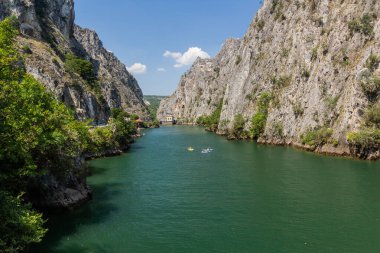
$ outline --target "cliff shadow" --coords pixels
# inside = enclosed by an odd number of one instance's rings
[[[89,252],[89,248],[91,248],[93,252],[107,252],[96,245],[77,245],[75,244],[65,245],[63,249],[58,248],[64,240],[68,240],[77,233],[80,227],[95,225],[106,221],[110,216],[114,212],[119,209],[112,202],[112,198],[109,196],[117,196],[121,194],[120,189],[121,183],[105,183],[100,185],[91,186],[94,195],[94,199],[85,204],[81,207],[72,211],[72,212],[63,214],[55,215],[48,217],[47,227],[49,230],[41,243],[33,245],[28,252],[44,253],[45,252],[53,253],[70,252]]]

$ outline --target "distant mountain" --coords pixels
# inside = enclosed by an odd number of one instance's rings
[[[149,107],[148,108],[150,114],[153,119],[156,119],[158,107],[159,107],[160,103],[163,99],[168,98],[165,96],[147,95],[143,97],[144,99],[145,104]]]

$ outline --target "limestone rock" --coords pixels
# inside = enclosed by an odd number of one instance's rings
[[[227,133],[232,129],[234,116],[240,113],[246,120],[245,130],[250,129],[252,116],[257,112],[257,100],[263,92],[270,92],[273,96],[264,133],[260,141],[266,143],[299,144],[301,135],[313,129],[321,127],[328,127],[334,130],[332,138],[338,142],[337,152],[348,147],[346,136],[347,132],[359,129],[362,123],[363,112],[369,106],[369,100],[362,90],[358,77],[363,76],[366,61],[371,54],[380,55],[380,24],[379,20],[380,2],[369,0],[360,1],[350,0],[343,1],[313,0],[282,1],[265,0],[262,7],[257,14],[244,37],[236,47],[224,48],[215,59],[195,63],[191,70],[183,77],[175,93],[169,98],[161,102],[158,117],[162,117],[170,111],[176,117],[191,121],[203,114],[209,115],[222,98],[223,104],[218,133],[223,134]],[[362,30],[364,25],[360,23],[366,13],[370,18],[370,28],[367,32]],[[357,29],[350,27],[353,20],[359,25]],[[222,64],[214,64],[218,59],[224,59]],[[282,131],[282,137],[277,134],[279,127]],[[219,75],[211,69],[218,67]]]

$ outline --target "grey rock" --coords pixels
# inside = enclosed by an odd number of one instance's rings
[[[291,1],[276,1],[266,0],[238,46],[230,49],[224,48],[215,59],[209,60],[201,66],[199,61],[195,63],[190,71],[182,78],[176,91],[171,97],[161,102],[157,117],[162,117],[169,112],[173,113],[174,117],[183,118],[187,121],[193,121],[202,114],[209,115],[222,98],[223,104],[218,133],[226,134],[232,129],[234,116],[240,113],[246,120],[245,130],[250,130],[252,117],[257,111],[257,100],[263,92],[271,92],[275,98],[270,107],[264,135],[258,140],[263,143],[298,145],[302,146],[300,136],[310,130],[320,127],[328,127],[334,130],[332,138],[339,142],[336,153],[350,153],[346,138],[347,132],[358,130],[363,122],[363,111],[368,108],[369,102],[361,87],[360,79],[365,76],[365,62],[372,53],[380,56],[380,24],[378,14],[373,21],[373,36],[367,36],[361,33],[351,32],[348,23],[354,19],[359,20],[366,13],[380,13],[380,2],[370,0],[360,1],[350,0],[337,3],[328,0],[312,1],[305,0]],[[290,81],[285,87],[277,87],[272,79],[286,76]],[[283,136],[277,136],[275,129],[277,125],[283,128]],[[211,70],[217,67],[221,69],[219,77]],[[298,116],[293,108],[300,107],[303,112]],[[217,59],[224,59],[223,64],[217,64]],[[333,153],[335,148],[330,148],[328,153]]]

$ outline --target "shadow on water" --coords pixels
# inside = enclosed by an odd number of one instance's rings
[[[101,175],[106,173],[108,169],[104,167],[94,166],[88,166],[88,176]]]
[[[75,253],[90,253],[88,252],[95,253],[93,252],[100,253],[105,253],[109,252],[103,247],[99,247],[101,246],[97,245],[83,246],[77,243],[66,247],[65,248],[64,250],[59,250],[51,251],[49,252],[60,253],[68,253],[66,252]]]
[[[106,184],[95,185],[91,187],[95,198],[80,208],[75,210],[68,214],[55,215],[48,218],[47,227],[52,229],[46,235],[44,239],[44,243],[34,245],[29,252],[48,253],[59,253],[68,252],[72,253],[93,252],[106,252],[106,250],[99,247],[99,245],[86,245],[86,247],[75,244],[71,245],[60,251],[59,246],[62,240],[69,240],[70,236],[76,233],[81,226],[92,226],[104,222],[113,212],[117,211],[117,207],[111,203],[110,196],[115,196],[120,195],[121,191],[119,189],[122,184],[118,183],[104,183]]]

